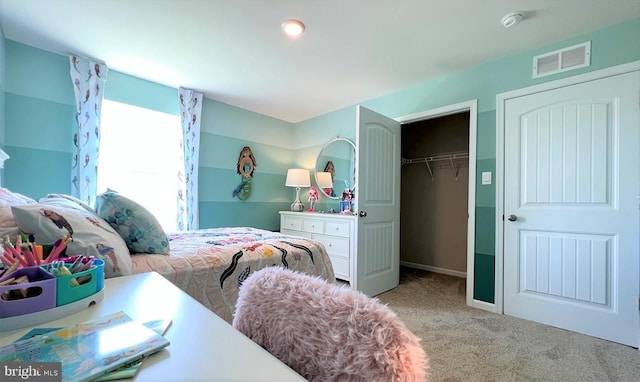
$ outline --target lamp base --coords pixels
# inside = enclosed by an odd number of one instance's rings
[[[304,206],[300,199],[300,187],[296,187],[296,198],[294,202],[291,205],[290,209],[294,212],[301,212],[304,210]]]
[[[293,202],[290,207],[291,211],[296,212],[301,212],[304,210],[304,206],[303,203],[299,202]]]

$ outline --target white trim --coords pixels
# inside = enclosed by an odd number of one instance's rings
[[[496,95],[496,214],[495,219],[496,223],[495,264],[495,307],[497,313],[504,313],[503,299],[504,289],[504,250],[503,246],[504,238],[504,226],[503,221],[504,207],[504,115],[506,102],[510,99],[577,84],[617,75],[640,70],[640,60],[619,65],[583,74],[503,93]]]
[[[473,300],[471,304],[469,304],[471,307],[484,310],[495,313],[497,312],[495,304],[493,304],[479,300]]]
[[[469,153],[468,198],[467,250],[466,293],[466,302],[468,306],[473,306],[475,255],[475,228],[476,190],[475,186],[476,178],[476,164],[477,120],[478,108],[476,99],[453,104],[396,118],[395,120],[402,123],[408,123],[445,116],[462,112],[469,111]]]
[[[404,261],[400,261],[400,265],[403,266],[418,269],[424,270],[436,273],[444,274],[464,278],[466,278],[466,272],[459,271],[443,268],[431,266],[427,265]]]

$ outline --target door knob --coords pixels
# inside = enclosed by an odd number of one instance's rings
[[[367,216],[367,212],[365,211],[360,211],[359,214],[360,217],[365,217]]]
[[[512,214],[510,215],[509,215],[507,219],[512,222],[516,221],[517,220],[517,216]]]

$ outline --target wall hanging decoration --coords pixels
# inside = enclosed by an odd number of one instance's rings
[[[233,197],[237,197],[241,200],[246,200],[250,197],[251,191],[251,182],[256,164],[255,158],[249,146],[244,146],[240,153],[237,164],[237,172],[241,177],[241,183],[233,192]]]

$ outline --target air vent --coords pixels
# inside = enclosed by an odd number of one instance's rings
[[[536,56],[533,60],[533,78],[536,78],[562,72],[588,66],[590,65],[590,49],[591,43],[589,41],[584,43],[572,46],[555,51]]]

